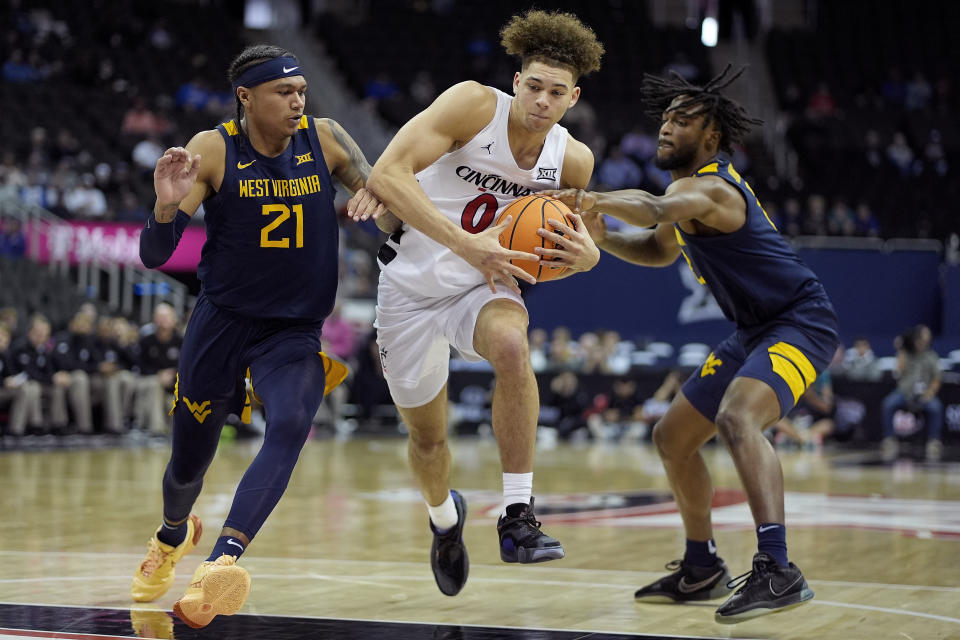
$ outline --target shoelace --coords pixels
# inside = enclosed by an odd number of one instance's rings
[[[502,524],[504,527],[512,525],[518,522],[524,523],[538,530],[539,530],[542,524],[540,521],[536,520],[533,510],[534,504],[534,499],[532,496],[531,498],[529,506],[517,516],[512,517],[508,515],[504,517]]]
[[[151,544],[150,549],[147,556],[141,565],[140,570],[145,577],[150,577],[163,563],[169,554],[164,552],[156,545]]]
[[[726,585],[728,589],[734,589],[741,586],[744,588],[760,580],[770,572],[766,564],[757,564],[755,563],[750,571],[744,573],[731,579]],[[738,589],[737,593],[741,592]]]

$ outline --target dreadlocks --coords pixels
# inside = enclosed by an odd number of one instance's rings
[[[659,120],[676,97],[683,96],[687,99],[672,108],[685,110],[695,106],[702,107],[694,113],[705,115],[704,128],[715,120],[719,128],[721,136],[719,146],[721,151],[732,153],[732,145],[741,141],[744,135],[748,133],[752,126],[762,124],[762,120],[750,117],[742,106],[719,92],[735,81],[747,67],[742,67],[728,77],[733,64],[728,64],[722,72],[701,87],[690,83],[675,71],[670,72],[671,78],[663,78],[645,73],[641,91],[641,96],[647,114]]]

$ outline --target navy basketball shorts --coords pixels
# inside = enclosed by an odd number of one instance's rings
[[[774,389],[779,401],[781,419],[793,408],[803,393],[829,365],[839,344],[835,324],[814,310],[810,322],[803,322],[803,314],[793,314],[790,322],[778,321],[748,332],[739,330],[716,346],[702,366],[695,370],[682,387],[683,394],[698,411],[711,421],[715,420],[722,397],[735,377],[746,377],[761,380]]]
[[[321,322],[307,322],[253,319],[219,308],[201,294],[197,302],[185,333],[180,359],[174,405],[182,403],[201,425],[211,413],[221,418],[230,413],[241,415],[247,399],[245,381],[248,367],[253,388],[276,368],[321,353]],[[318,385],[324,385],[324,380],[318,380]]]

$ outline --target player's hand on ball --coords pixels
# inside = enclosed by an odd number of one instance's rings
[[[587,271],[593,268],[599,261],[600,253],[581,217],[575,213],[568,216],[568,220],[573,224],[572,228],[555,219],[549,218],[547,222],[551,229],[542,228],[538,230],[538,235],[554,243],[556,247],[552,249],[539,247],[533,249],[543,260],[552,267],[566,267],[576,271]]]
[[[501,282],[519,295],[520,291],[517,282],[518,278],[532,284],[536,284],[536,278],[511,262],[511,260],[524,260],[536,262],[540,256],[525,252],[505,249],[499,242],[499,236],[511,223],[513,217],[507,216],[498,224],[490,227],[480,233],[470,236],[456,252],[462,258],[482,273],[491,290],[496,293],[496,281]]]
[[[591,192],[582,189],[571,188],[567,189],[542,191],[540,193],[557,199],[564,203],[573,213],[581,213],[591,210],[596,204],[596,196]]]

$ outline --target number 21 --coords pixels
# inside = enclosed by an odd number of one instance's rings
[[[287,235],[274,240],[269,237],[271,232],[290,218],[290,208],[284,204],[262,205],[262,215],[269,216],[275,213],[280,214],[261,229],[260,238],[260,247],[267,248],[290,248],[290,239]],[[293,205],[293,211],[296,217],[295,240],[295,248],[303,248],[303,208],[301,204]]]

